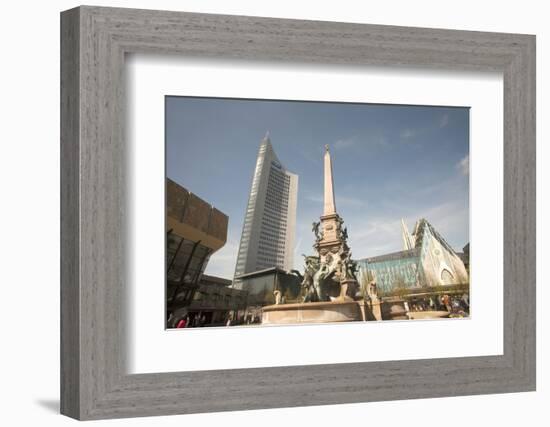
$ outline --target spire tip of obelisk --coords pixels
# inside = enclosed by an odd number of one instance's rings
[[[325,145],[324,168],[324,209],[323,214],[324,216],[336,214],[336,210],[334,192],[333,178],[332,167],[332,163],[328,144]]]

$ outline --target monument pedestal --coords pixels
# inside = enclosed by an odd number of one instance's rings
[[[364,316],[359,303],[355,301],[337,301],[313,302],[289,304],[281,304],[266,306],[262,308],[262,324],[266,325],[275,324],[292,324],[315,323],[362,321],[366,320]]]
[[[356,281],[352,279],[346,279],[348,280],[343,280],[340,284],[340,294],[337,300],[341,302],[346,301],[354,301],[352,298],[347,295],[348,290],[357,285]]]
[[[372,315],[376,321],[381,321],[382,319],[381,301],[377,297],[376,299],[370,301],[370,308]]]

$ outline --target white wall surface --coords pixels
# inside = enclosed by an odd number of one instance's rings
[[[76,6],[78,1],[47,1],[3,2],[1,32],[2,45],[0,115],[0,283],[3,289],[0,312],[2,349],[0,355],[2,365],[0,422],[4,425],[64,426],[74,422],[58,414],[59,396],[59,40],[59,11]],[[343,0],[337,2],[319,1],[189,0],[94,1],[98,5],[308,19],[537,34],[538,213],[538,373],[538,392],[525,393],[283,409],[108,421],[109,425],[131,426],[198,425],[202,426],[299,425],[333,426],[348,423],[391,426],[405,423],[409,427],[439,424],[448,426],[481,425],[517,426],[537,422],[538,426],[548,424],[546,406],[550,401],[548,360],[548,313],[544,313],[542,302],[550,296],[546,287],[550,275],[542,268],[550,253],[542,241],[549,238],[548,225],[542,219],[550,217],[548,195],[549,168],[543,169],[550,161],[548,144],[549,126],[543,121],[550,116],[548,85],[550,70],[550,30],[544,1],[520,1],[405,1],[363,2]]]

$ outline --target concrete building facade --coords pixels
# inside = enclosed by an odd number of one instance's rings
[[[172,180],[167,178],[166,183],[166,303],[167,319],[180,316],[195,299],[195,295],[200,285],[201,278],[211,255],[225,245],[227,238],[228,216]]]
[[[188,324],[187,327],[206,326],[226,326],[228,319],[235,323],[236,314],[246,309],[248,291],[239,290],[231,287],[232,281],[230,280],[203,274],[199,282],[199,287],[195,292],[193,300],[186,308],[185,318]],[[177,319],[174,319],[174,324],[177,324]]]
[[[256,162],[240,241],[234,277],[234,286],[238,288],[243,284],[238,277],[244,274],[274,267],[288,271],[293,268],[293,254],[295,238],[298,180],[298,176],[286,170],[277,157],[274,151],[268,133],[261,142]]]

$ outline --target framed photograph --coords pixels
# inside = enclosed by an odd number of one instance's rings
[[[279,325],[380,320],[404,320],[469,318],[469,107],[448,107],[301,101],[183,97],[166,97],[166,271],[167,277],[166,310],[167,328]],[[255,148],[253,132],[261,134],[261,127],[269,124],[280,133],[278,140],[267,131]],[[399,210],[418,217],[411,233],[405,220],[395,216]],[[462,251],[456,251],[431,222],[439,223]],[[197,192],[216,204],[222,211],[198,197]],[[354,260],[354,253],[369,254]],[[225,183],[231,183],[232,191],[228,192]],[[193,193],[183,185],[197,189]]]
[[[61,13],[61,250],[61,413],[82,420],[528,391],[535,389],[535,36],[492,33],[82,6]]]

